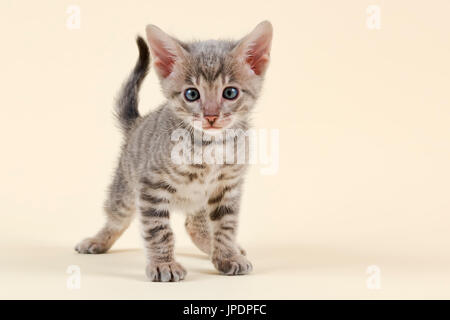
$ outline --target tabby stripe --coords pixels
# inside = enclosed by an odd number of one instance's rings
[[[235,183],[224,187],[223,190],[224,193],[231,190],[239,185],[240,181]]]
[[[179,184],[183,182],[179,180],[172,170],[168,170],[170,169],[164,166],[163,168],[162,166],[162,171],[168,175],[171,181],[172,180],[174,183]]]
[[[211,198],[208,200],[208,204],[214,204],[220,202],[224,196],[224,192],[223,192],[218,195],[218,196]]]
[[[223,216],[231,214],[234,214],[234,210],[232,208],[225,206],[218,206],[215,210],[210,213],[210,219],[214,221],[215,220],[221,219]]]
[[[216,236],[215,240],[216,242],[225,246],[228,244],[225,242],[220,238],[217,238]]]
[[[202,144],[203,146],[207,146],[211,144],[213,141],[209,140],[202,140]]]
[[[223,232],[219,231],[218,231],[214,233],[215,238],[217,239],[221,237],[225,238],[230,241],[232,240],[230,236]]]
[[[125,204],[123,200],[118,200],[117,202],[116,200],[116,205],[123,208],[123,209],[127,210],[131,210],[131,208],[126,204]]]
[[[126,218],[130,216],[131,215],[127,212],[124,212],[116,211],[110,214],[112,215],[116,215],[120,217],[121,218]]]
[[[159,225],[161,226],[157,226],[148,230],[147,232],[150,236],[150,239],[155,237],[159,232],[163,230],[168,229],[167,225]],[[147,238],[146,239],[147,241]]]
[[[243,170],[245,168],[241,165],[237,166],[231,169],[233,172],[238,172]]]
[[[171,93],[171,97],[172,99],[176,97],[182,93],[179,91],[174,91]]]
[[[193,173],[181,171],[174,167],[172,167],[173,172],[179,175],[184,177],[188,177],[190,181],[194,181],[193,180],[198,178],[198,177],[197,173]]]
[[[254,94],[252,94],[254,93],[250,91],[245,89],[241,89],[242,92],[245,93],[249,95],[254,99],[256,99],[256,95]]]
[[[236,178],[239,176],[226,176],[225,174],[221,174],[218,176],[218,180],[231,180]]]
[[[148,187],[152,189],[165,189],[169,192],[171,193],[175,193],[176,191],[176,189],[165,182],[162,181],[155,183],[152,182],[146,178],[144,178],[140,181]]]
[[[215,73],[212,78],[212,81],[215,81],[222,73],[224,69],[224,63],[222,63],[224,62],[220,63],[219,67]]]
[[[192,75],[188,74],[187,74],[184,80],[186,84],[193,85],[194,85],[194,84],[191,79],[192,77]]]
[[[173,232],[170,231],[168,232],[161,237],[161,239],[157,240],[159,241],[152,243],[155,245],[159,245],[164,243],[173,239]]]
[[[167,210],[158,210],[153,208],[149,208],[149,209],[142,210],[142,215],[146,217],[154,217],[169,218],[169,211]]]
[[[214,204],[220,202],[223,198],[227,192],[235,188],[239,183],[240,182],[236,183],[231,185],[229,185],[223,188],[222,192],[216,196],[211,198],[208,200],[208,204]]]
[[[204,79],[208,81],[209,78],[205,72],[206,71],[202,69],[198,69],[197,71],[199,75],[203,77]],[[197,82],[198,80],[199,76],[198,78],[197,76]]]
[[[166,255],[153,256],[153,258],[152,259],[156,262],[154,263],[159,263],[170,262],[172,259],[171,254],[164,254]]]
[[[149,202],[153,204],[164,203],[169,203],[169,201],[168,200],[163,198],[159,198],[143,193],[142,193],[140,197],[143,200]]]
[[[220,228],[231,228],[235,229],[237,226],[237,225],[236,221],[228,221],[221,223]]]
[[[206,168],[206,166],[202,164],[190,164],[191,167],[202,169]]]

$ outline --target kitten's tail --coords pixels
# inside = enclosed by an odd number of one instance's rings
[[[138,36],[136,41],[139,51],[139,57],[132,72],[123,85],[116,102],[116,107],[115,114],[119,121],[122,130],[126,133],[131,129],[136,121],[140,116],[138,109],[138,96],[140,87],[149,70],[150,58],[149,49],[145,41],[142,37]]]

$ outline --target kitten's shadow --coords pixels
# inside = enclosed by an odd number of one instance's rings
[[[107,254],[78,254],[71,248],[67,246],[37,246],[25,245],[14,248],[14,254],[9,257],[7,261],[2,263],[2,269],[14,271],[21,270],[28,273],[39,273],[45,276],[64,275],[67,271],[69,266],[79,266],[82,274],[89,276],[108,277],[112,279],[125,278],[141,282],[147,282],[144,272],[145,268],[144,250],[137,248],[113,249]],[[376,252],[364,251],[360,248],[354,247],[336,247],[307,244],[301,245],[275,246],[271,247],[263,246],[248,248],[248,259],[254,263],[253,276],[291,272],[306,272],[313,270],[321,269],[325,271],[340,268],[356,267],[365,269],[372,261],[388,261],[400,266],[407,265],[413,265],[422,266],[426,264],[423,258],[409,256],[400,252]],[[183,248],[176,251],[176,255],[183,259],[182,263],[190,273],[185,281],[198,281],[207,280],[212,276],[221,276],[209,262],[208,256],[200,252],[195,252],[193,248]],[[450,265],[448,260],[442,261],[442,268]]]
[[[142,250],[143,249],[135,248],[129,248],[125,249],[111,249],[107,252],[103,254],[117,254],[126,253],[137,252],[141,252]]]

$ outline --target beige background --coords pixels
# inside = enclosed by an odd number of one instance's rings
[[[450,199],[450,106],[449,91],[450,69],[450,1],[440,1],[259,1],[29,1],[0,1],[0,34],[1,142],[0,298],[135,298],[139,299],[234,298],[311,298],[450,298]],[[246,183],[239,237],[255,266],[254,274],[242,277],[219,276],[210,263],[189,241],[183,229],[182,215],[175,215],[173,221],[177,239],[177,255],[189,272],[186,282],[165,284],[145,282],[144,259],[136,223],[119,241],[110,254],[98,256],[76,255],[72,248],[78,240],[95,232],[103,222],[101,206],[118,154],[121,137],[112,116],[113,97],[138,56],[133,37],[143,33],[146,24],[153,23],[184,40],[195,38],[241,37],[265,18],[274,24],[272,59],[264,91],[255,114],[255,127],[280,130],[280,166],[277,175],[262,176],[257,165],[252,167]],[[147,111],[163,101],[153,71],[142,88],[141,111]],[[366,7],[377,3],[381,8],[381,31],[366,28]],[[66,9],[72,3],[81,7],[81,30],[66,29]],[[81,290],[68,290],[66,269],[69,265],[80,265],[82,276]],[[368,290],[366,269],[370,264],[381,267],[381,290]]]

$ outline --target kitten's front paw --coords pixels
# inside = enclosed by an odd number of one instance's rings
[[[242,275],[250,273],[252,271],[253,267],[251,263],[245,256],[241,255],[235,255],[229,258],[219,257],[213,257],[212,261],[216,269],[222,273],[228,275]]]
[[[86,254],[98,254],[106,252],[109,248],[106,245],[106,244],[99,240],[95,238],[87,238],[78,243],[75,247],[75,251],[79,253]]]
[[[173,261],[168,263],[149,263],[146,268],[146,275],[149,280],[156,282],[176,282],[184,279],[187,273],[185,269],[176,261]]]

